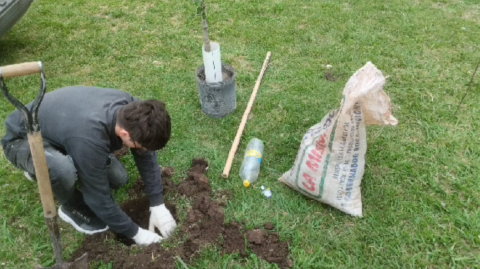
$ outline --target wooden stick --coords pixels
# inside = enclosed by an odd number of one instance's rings
[[[246,109],[243,115],[242,120],[239,127],[235,138],[233,143],[224,169],[222,175],[223,178],[228,178],[235,155],[244,129],[249,115],[254,102],[256,98],[257,93],[265,72],[268,66],[269,61],[271,56],[271,52],[268,52],[262,68],[257,80]]]

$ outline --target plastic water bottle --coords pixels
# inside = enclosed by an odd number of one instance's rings
[[[251,183],[256,181],[260,172],[260,168],[262,160],[263,155],[264,145],[260,139],[254,138],[249,141],[247,146],[245,154],[240,171],[240,178],[242,179],[244,187],[249,187]]]

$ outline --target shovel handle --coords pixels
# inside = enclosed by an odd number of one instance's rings
[[[48,219],[53,219],[56,215],[56,209],[53,197],[53,193],[51,185],[46,157],[44,151],[43,139],[41,133],[42,132],[35,132],[28,135],[28,140],[30,147],[35,170],[35,174],[38,184],[40,196],[44,211],[44,217]]]
[[[43,66],[41,62],[30,62],[26,63],[16,64],[0,67],[0,87],[3,94],[6,99],[11,103],[24,115],[27,133],[31,133],[35,132],[40,131],[40,127],[38,121],[38,110],[41,102],[46,92],[47,85],[45,75],[43,71]],[[39,73],[41,74],[41,85],[39,93],[34,101],[30,110],[16,98],[10,94],[6,85],[3,78],[9,78],[29,75]]]
[[[0,68],[0,76],[4,78],[11,78],[16,77],[25,76],[33,74],[40,73],[42,69],[42,63],[40,62],[25,62],[27,63],[14,64],[1,67]]]

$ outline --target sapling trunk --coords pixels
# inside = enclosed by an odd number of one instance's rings
[[[203,33],[204,44],[202,48],[202,54],[204,62],[205,70],[205,81],[208,83],[215,83],[223,81],[222,68],[221,56],[220,50],[220,46],[218,43],[210,41],[208,31],[208,26],[205,0],[194,0],[197,7],[197,15],[200,15],[202,19]]]
[[[202,0],[201,3],[201,14],[200,14],[202,18],[203,29],[204,47],[206,52],[210,52],[211,51],[209,35],[208,34],[208,26],[206,10],[206,6],[204,2],[204,0]]]

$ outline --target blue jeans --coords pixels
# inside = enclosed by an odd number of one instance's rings
[[[63,153],[48,143],[44,141],[45,154],[53,192],[55,196],[62,205],[67,205],[73,207],[76,205],[84,203],[81,191],[77,189],[76,183],[78,178],[76,169],[73,161],[71,157]],[[16,167],[35,176],[35,170],[29,144],[27,139],[19,139],[8,143],[4,148],[4,153],[7,159]],[[128,183],[128,174],[123,164],[114,156],[110,154],[107,166],[107,177],[109,181],[110,188],[117,189]]]

